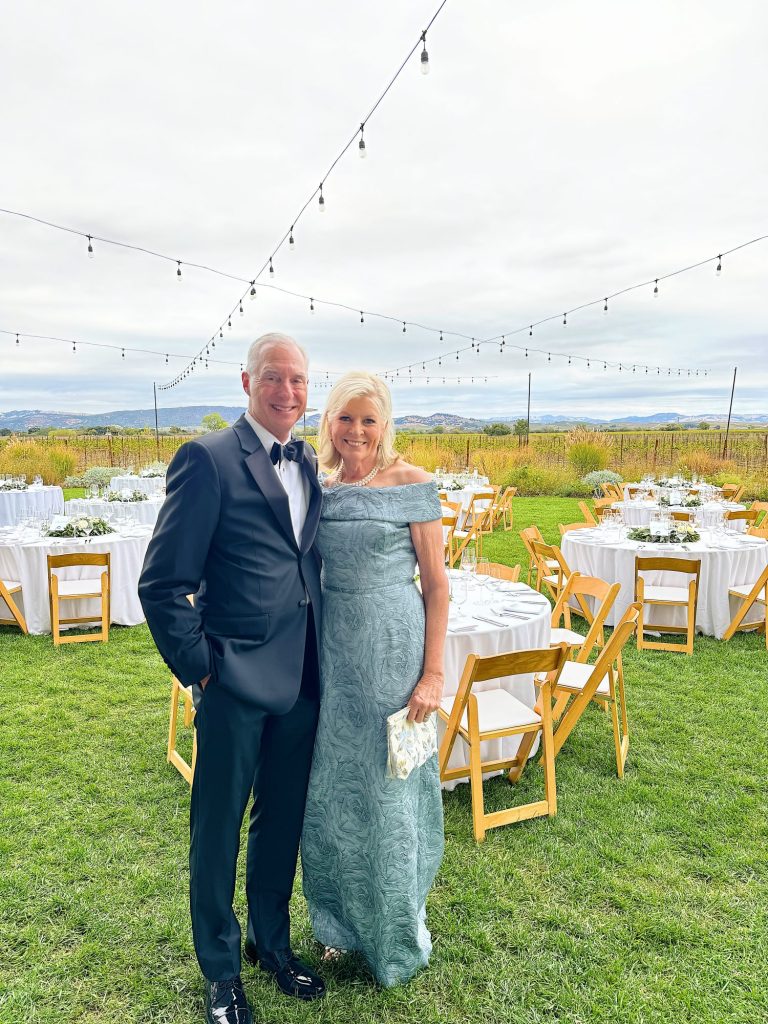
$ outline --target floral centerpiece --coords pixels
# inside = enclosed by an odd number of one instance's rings
[[[25,482],[7,481],[0,481],[0,491],[22,491],[28,489],[28,484]]]
[[[92,536],[101,536],[113,533],[113,529],[101,518],[84,516],[71,521],[59,529],[49,529],[46,534],[50,537],[85,538]]]
[[[694,508],[702,506],[702,500],[695,496],[684,498],[681,502],[677,503],[681,508]],[[670,506],[670,500],[668,496],[661,496],[658,503],[662,506]]]
[[[630,529],[627,535],[628,539],[648,543],[682,543],[695,542],[700,539],[700,534],[689,524],[681,522],[676,522],[671,527],[668,533],[664,534],[653,533],[649,527],[638,527]]]
[[[140,472],[140,476],[143,478],[151,478],[166,477],[167,467],[165,463],[158,461],[152,463]]]
[[[111,502],[122,502],[133,503],[148,500],[149,495],[139,490],[131,491],[108,491],[104,496],[104,500]]]

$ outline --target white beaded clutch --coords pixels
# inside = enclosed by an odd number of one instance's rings
[[[391,778],[406,779],[415,768],[423,764],[438,751],[436,721],[432,717],[422,723],[407,721],[409,708],[405,707],[387,718],[388,759],[386,775]]]

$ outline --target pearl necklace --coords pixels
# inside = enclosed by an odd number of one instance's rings
[[[338,484],[343,486],[354,487],[361,487],[366,485],[376,476],[379,471],[379,467],[375,466],[373,470],[360,480],[346,482],[342,480],[343,466],[339,471],[339,475]]]

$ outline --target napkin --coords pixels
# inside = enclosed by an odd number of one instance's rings
[[[456,617],[454,620],[449,618],[448,631],[454,633],[474,631],[479,627],[469,619]]]

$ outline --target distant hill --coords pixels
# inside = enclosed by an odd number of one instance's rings
[[[87,414],[33,410],[18,410],[0,413],[0,430],[25,431],[35,427],[73,429],[111,425],[135,428],[154,427],[154,409],[120,410],[99,414]],[[625,426],[629,428],[655,427],[663,423],[678,422],[684,426],[694,426],[703,421],[713,426],[726,424],[723,413],[688,416],[672,412],[658,412],[643,416],[628,416],[618,419],[599,419],[591,417],[549,413],[532,417],[532,425],[567,428],[577,423],[583,423],[594,426]],[[398,428],[428,432],[439,426],[447,430],[481,431],[489,422],[512,422],[526,416],[522,410],[504,416],[475,417],[437,412],[428,416],[408,415],[397,417],[394,422]],[[243,406],[194,405],[158,409],[158,422],[161,429],[176,426],[184,428],[199,428],[203,416],[216,411],[230,424],[243,413]],[[732,424],[739,426],[768,424],[768,414],[748,415],[733,415]],[[320,414],[315,413],[306,417],[307,427],[315,427],[319,424]]]

